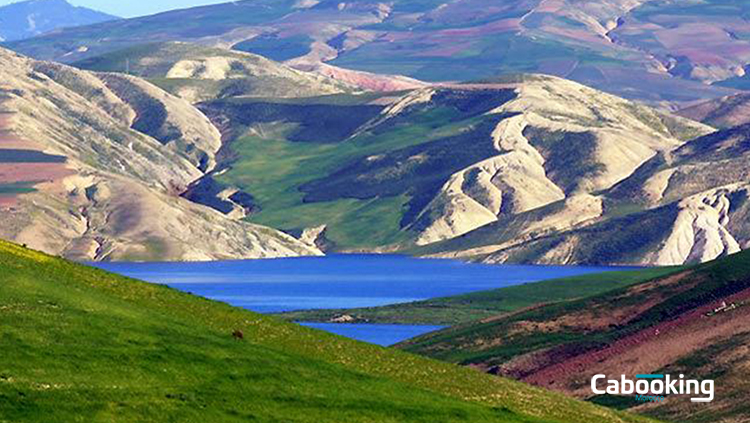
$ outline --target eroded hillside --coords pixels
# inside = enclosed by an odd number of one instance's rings
[[[522,242],[546,233],[557,233],[599,221],[607,213],[603,192],[616,186],[653,158],[672,152],[690,139],[711,132],[713,128],[554,77],[532,75],[481,84],[446,84],[416,89],[403,94],[342,95],[293,100],[235,99],[203,103],[200,107],[221,129],[228,143],[226,160],[193,191],[201,202],[232,213],[236,208],[218,195],[235,186],[253,198],[248,219],[298,234],[316,227],[316,243],[338,251],[400,249],[454,239],[493,224],[508,228],[507,222],[538,216],[527,224],[510,226],[503,241],[500,236],[487,242]],[[548,261],[566,261],[563,256]]]
[[[274,230],[232,220],[217,212],[178,197],[185,188],[213,166],[215,154],[221,146],[220,134],[207,118],[188,103],[136,78],[121,75],[88,73],[65,66],[30,60],[5,50],[0,50],[0,68],[3,111],[0,138],[0,185],[4,211],[0,217],[2,236],[49,252],[86,260],[131,259],[176,259],[195,260],[316,254],[316,250]]]

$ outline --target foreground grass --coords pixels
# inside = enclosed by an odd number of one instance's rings
[[[425,300],[409,303],[366,308],[311,310],[283,313],[281,317],[294,321],[325,322],[342,315],[352,316],[357,321],[364,321],[374,323],[422,324],[456,325],[515,311],[536,305],[592,296],[611,290],[628,286],[679,271],[680,267],[660,267],[640,270],[609,272],[556,279],[455,296]]]
[[[197,297],[162,286],[143,283],[51,257],[0,241],[0,422],[256,421],[265,422],[626,422],[643,420],[524,385],[451,365],[342,338]],[[230,334],[235,330],[243,330],[245,341],[234,340]]]

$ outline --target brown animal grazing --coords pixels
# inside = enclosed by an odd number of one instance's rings
[[[243,340],[244,338],[244,333],[240,330],[234,330],[232,334],[233,338],[237,340]]]

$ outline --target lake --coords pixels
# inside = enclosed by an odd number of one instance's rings
[[[178,263],[91,263],[100,268],[150,282],[165,284],[178,289],[262,313],[272,313],[305,309],[365,307],[407,302],[516,285],[540,280],[631,268],[614,267],[559,266],[501,265],[471,264],[453,260],[419,259],[394,255],[331,255],[324,257],[309,257],[274,259]],[[309,324],[314,327],[357,339],[382,345],[389,345],[439,328],[425,325]]]

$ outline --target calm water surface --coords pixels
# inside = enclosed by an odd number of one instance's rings
[[[270,313],[303,309],[364,307],[406,302],[515,285],[552,278],[623,269],[616,267],[496,265],[469,264],[457,261],[421,259],[390,255],[333,255],[325,257],[318,257],[190,263],[93,263],[98,267],[135,278],[168,285],[181,290],[263,313]],[[373,343],[388,345],[439,328],[435,326],[416,325],[332,324],[308,324],[314,327]]]

